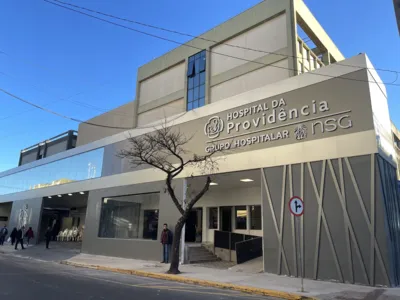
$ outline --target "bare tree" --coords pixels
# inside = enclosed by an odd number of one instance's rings
[[[178,130],[175,130],[165,124],[160,128],[152,132],[141,136],[128,138],[132,148],[125,150],[121,150],[118,154],[119,157],[129,159],[130,164],[135,167],[146,165],[150,166],[162,171],[166,174],[166,190],[177,208],[181,215],[176,224],[173,239],[171,257],[171,264],[168,273],[173,274],[179,274],[179,253],[182,229],[193,207],[209,189],[211,181],[210,174],[214,174],[218,167],[217,159],[213,156],[221,150],[214,150],[204,155],[197,155],[187,150],[186,147],[193,137],[187,137]],[[173,186],[173,179],[177,177],[184,169],[189,167],[198,169],[203,174],[207,174],[204,184],[201,189],[186,197],[185,206],[182,199],[176,195],[175,189]]]

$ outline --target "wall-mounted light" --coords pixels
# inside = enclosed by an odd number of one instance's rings
[[[58,197],[62,197],[62,195],[58,195]]]
[[[247,178],[243,179],[240,179],[241,182],[253,182],[254,180]]]
[[[67,195],[71,196],[74,194],[70,193]]]
[[[84,192],[80,192],[80,194],[84,194]]]
[[[211,182],[210,185],[211,186],[217,186],[219,184],[215,182]]]
[[[51,197],[53,196],[48,196],[49,199],[53,198]]]

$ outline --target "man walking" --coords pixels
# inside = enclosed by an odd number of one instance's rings
[[[166,224],[163,225],[163,230],[161,234],[161,243],[163,246],[163,261],[160,263],[168,263],[169,261],[169,257],[170,245],[172,244],[173,238],[172,232],[168,229],[168,225]]]
[[[6,237],[8,233],[8,230],[6,224],[4,224],[4,226],[0,231],[0,245],[3,245],[5,240],[6,240]]]
[[[18,229],[16,235],[16,239],[15,250],[19,249],[18,248],[18,244],[20,243],[23,251],[25,249],[23,243],[23,233],[24,227],[22,227]]]
[[[46,231],[45,235],[46,241],[46,249],[49,249],[49,245],[52,235],[52,230],[50,226],[49,226]]]

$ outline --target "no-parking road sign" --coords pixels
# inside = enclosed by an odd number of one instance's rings
[[[304,212],[304,203],[302,199],[299,197],[295,196],[291,198],[289,202],[289,209],[291,213],[295,216],[302,216]]]

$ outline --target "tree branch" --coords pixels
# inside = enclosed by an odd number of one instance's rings
[[[168,192],[172,200],[181,214],[182,216],[184,213],[184,211],[177,198],[174,190],[172,187],[172,177],[169,173],[166,180],[166,184],[167,186]]]

